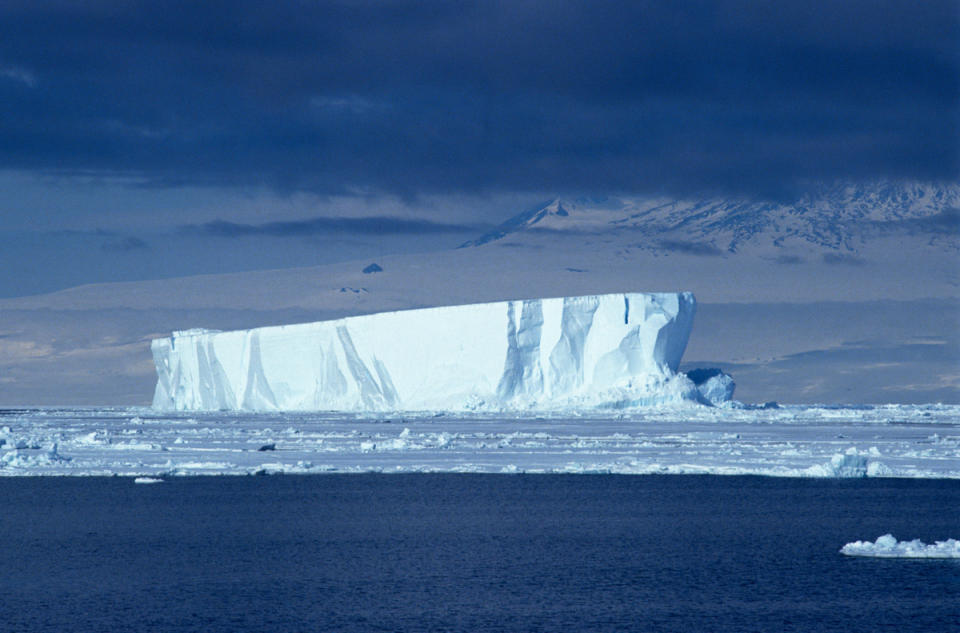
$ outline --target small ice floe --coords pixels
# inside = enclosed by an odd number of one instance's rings
[[[858,451],[854,446],[844,452],[833,455],[830,461],[824,464],[812,466],[803,471],[804,475],[814,477],[837,477],[844,478],[892,476],[896,474],[893,470],[881,462],[871,459],[881,455],[879,451],[874,447],[867,451]]]
[[[160,478],[150,477],[143,476],[145,477],[138,477],[134,479],[134,484],[150,484],[163,483],[164,480]]]
[[[890,558],[939,558],[960,559],[960,541],[953,539],[949,539],[945,541],[937,541],[933,544],[929,545],[917,539],[910,541],[898,541],[892,534],[887,534],[878,538],[875,542],[865,541],[858,541],[846,544],[839,552],[845,555],[852,556]]]

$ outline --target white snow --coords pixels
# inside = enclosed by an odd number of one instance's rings
[[[898,541],[892,534],[887,534],[878,538],[875,542],[865,541],[856,541],[845,545],[840,551],[843,555],[852,556],[887,558],[947,558],[960,559],[960,540],[950,539],[943,541],[935,541],[931,546],[917,539],[910,541]]]
[[[160,410],[341,411],[493,410],[515,409],[616,408],[698,400],[693,383],[676,373],[692,327],[696,301],[691,293],[629,293],[501,302],[381,313],[319,322],[227,332],[191,329],[151,343],[158,377],[153,405]]]
[[[848,408],[832,408],[785,405],[778,409],[716,408],[692,404],[610,412],[498,412],[396,414],[291,412],[165,412],[142,408],[32,409],[0,413],[0,476],[47,475],[96,475],[147,476],[351,472],[457,472],[739,474],[800,477],[896,477],[960,479],[960,405],[896,405]],[[272,444],[275,450],[258,450]]]

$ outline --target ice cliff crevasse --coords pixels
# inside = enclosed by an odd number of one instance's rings
[[[691,330],[696,305],[692,293],[634,293],[524,300],[379,313],[336,320],[226,332],[199,329],[180,331],[151,343],[158,378],[153,407],[177,410],[330,410],[353,411],[392,410],[537,409],[624,407],[699,399],[692,381],[676,373]]]

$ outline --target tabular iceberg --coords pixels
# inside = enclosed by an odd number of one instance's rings
[[[624,407],[701,399],[693,383],[677,370],[692,327],[696,301],[691,292],[677,293],[634,293],[524,300],[389,312],[326,321],[225,332],[197,329],[182,331],[151,343],[159,379],[153,402],[154,408],[181,410],[334,410],[345,411],[400,410],[541,409]]]

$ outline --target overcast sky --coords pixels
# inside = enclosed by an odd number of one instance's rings
[[[556,195],[611,193],[730,194],[785,197],[818,180],[887,178],[956,181],[960,167],[960,20],[956,1],[596,2],[433,2],[429,0],[319,2],[10,2],[0,4],[0,265],[19,274],[0,276],[0,297],[46,291],[80,283],[304,264],[455,245],[537,202]]]

